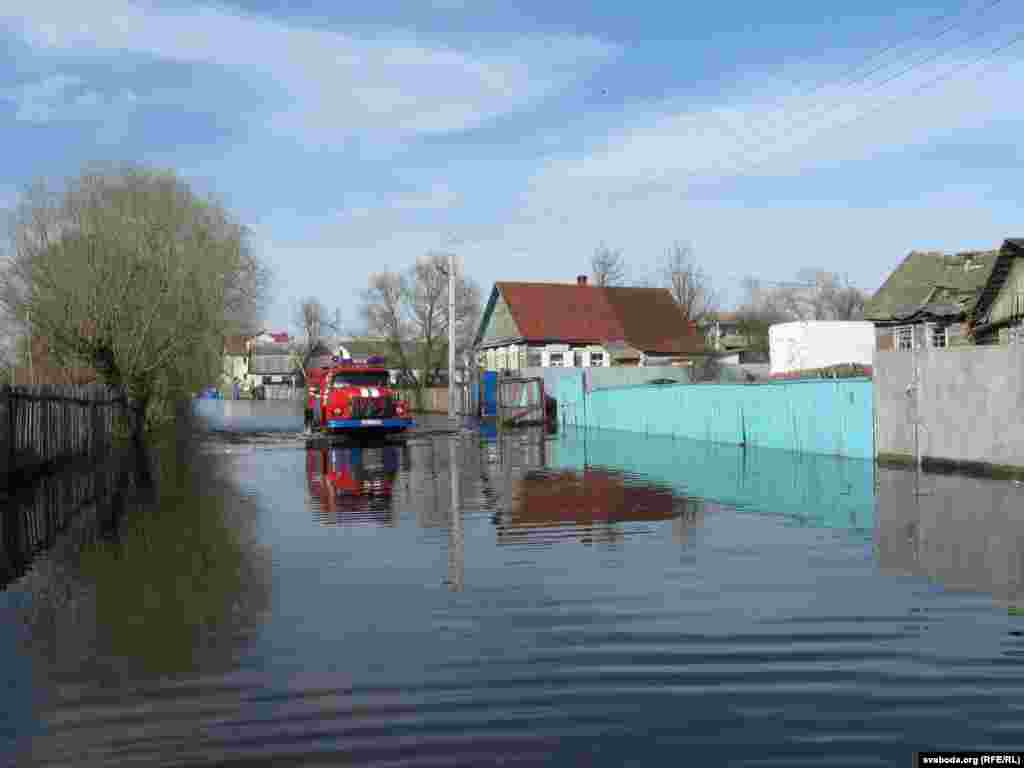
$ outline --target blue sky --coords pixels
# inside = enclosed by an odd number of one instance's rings
[[[0,167],[0,205],[9,204],[29,180],[69,176],[90,163],[128,160],[173,168],[202,190],[216,193],[253,229],[256,245],[278,275],[268,324],[288,328],[296,300],[314,294],[356,331],[360,293],[374,269],[404,269],[426,252],[452,246],[486,293],[495,280],[572,281],[600,242],[622,249],[634,278],[650,277],[673,240],[688,241],[728,305],[737,299],[743,275],[785,281],[806,265],[838,271],[871,293],[910,249],[989,248],[1024,231],[1021,214],[1024,114],[1017,107],[1024,68],[1024,42],[983,58],[1024,33],[1024,9],[1012,0],[935,0],[892,7],[880,0],[772,3],[499,2],[495,0],[378,0],[372,3],[321,3],[300,13],[283,0],[211,4],[125,0],[8,0],[0,6],[0,143],[8,150]]]

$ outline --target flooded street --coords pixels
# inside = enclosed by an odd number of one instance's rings
[[[5,590],[0,593],[0,641],[6,678],[0,746],[14,765],[697,765],[908,765],[914,749],[1024,750],[1024,615],[1016,615],[1024,584],[1024,488],[1008,482],[930,475],[873,468],[871,463],[620,433],[510,434],[428,418],[407,440],[365,445],[314,440],[287,429],[210,434],[197,443],[156,444],[147,463],[125,462],[110,478],[53,484],[17,499],[3,520]],[[74,483],[91,491],[79,509],[68,511]]]

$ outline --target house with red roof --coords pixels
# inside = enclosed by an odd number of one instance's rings
[[[579,276],[575,283],[496,282],[492,290],[475,340],[479,365],[487,370],[516,370],[529,367],[578,367],[624,365],[680,364],[706,355],[705,339],[695,325],[686,320],[668,289],[639,287],[602,287],[588,284],[586,276]]]

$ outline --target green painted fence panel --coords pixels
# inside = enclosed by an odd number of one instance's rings
[[[866,459],[874,459],[872,381],[863,379],[788,381],[749,385],[720,384],[643,386],[587,391],[585,375],[560,379],[558,389],[559,422],[565,427],[612,429],[653,435],[657,434],[738,445],[747,445]]]
[[[660,484],[681,496],[705,499],[740,510],[791,517],[803,524],[838,529],[873,529],[876,520],[875,463],[867,460],[674,438],[657,435],[582,429],[568,431],[549,443],[549,464],[554,468],[575,471],[598,467],[626,473],[633,482]]]

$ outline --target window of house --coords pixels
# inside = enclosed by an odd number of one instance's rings
[[[582,350],[576,350],[573,352],[574,360],[574,367],[583,367],[584,363],[584,354]]]
[[[934,326],[930,328],[931,346],[935,348],[946,348],[948,344],[947,327],[943,327]]]
[[[895,332],[896,340],[896,348],[900,351],[909,351],[913,349],[913,326],[903,326],[897,328]]]
[[[542,367],[542,353],[540,348],[529,348],[527,351],[527,367]]]
[[[551,352],[549,355],[549,366],[554,367],[562,367],[564,364],[564,356],[562,352]]]
[[[590,365],[595,367],[604,365],[604,357],[603,353],[592,352],[590,355]]]

